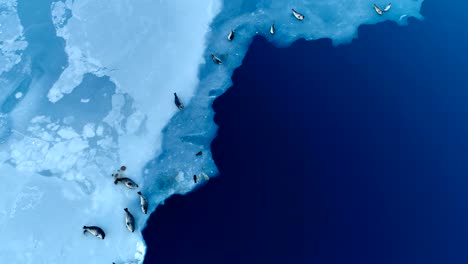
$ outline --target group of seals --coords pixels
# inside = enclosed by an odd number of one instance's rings
[[[174,94],[174,102],[178,109],[181,110],[185,107],[184,106],[179,98],[175,92]],[[217,56],[213,53],[211,53],[210,56],[212,60],[215,64],[219,65],[223,64],[223,63],[222,59]],[[304,15],[303,15],[294,9],[292,9],[292,12],[295,18],[299,20],[303,20],[304,19]],[[228,42],[229,41],[233,41],[235,37],[235,30],[231,29],[227,37]],[[269,31],[271,35],[274,35],[276,31],[274,22],[270,27]]]
[[[129,178],[125,177],[121,177],[126,169],[127,167],[123,166],[115,173],[111,175],[114,177],[114,184],[121,183],[126,187],[130,189],[134,189],[138,188],[138,184]],[[83,226],[83,233],[86,234],[88,233],[98,238],[103,239],[105,238],[105,233],[101,227],[95,226]],[[125,208],[125,224],[127,228],[130,232],[134,232],[135,228],[135,219],[128,209],[129,208]],[[147,214],[149,202],[140,190],[136,193],[140,196],[140,206],[143,213]]]
[[[378,5],[374,4],[373,5],[374,9],[377,13],[377,14],[381,15],[385,12],[387,12],[391,9],[392,3],[388,3],[382,10]],[[292,14],[297,20],[301,21],[305,19],[305,16],[296,10],[295,9],[291,9]],[[212,60],[215,64],[219,65],[223,64],[223,62],[219,57],[212,53],[211,52],[210,56]],[[176,93],[174,93],[176,106],[180,109],[183,109],[183,106],[181,102]],[[233,29],[232,28],[228,34],[227,39],[229,41],[233,41],[235,37],[235,30]],[[275,24],[273,23],[272,23],[269,31],[271,35],[274,35],[276,32]],[[194,175],[193,178],[194,183],[196,183],[202,180],[203,179],[201,175],[197,176],[198,175]],[[200,156],[203,154],[200,150],[196,155],[196,156]],[[206,180],[208,180],[208,175],[204,174]]]
[[[379,7],[379,6],[375,4],[373,5],[374,9],[377,13],[377,14],[381,15],[385,12],[387,12],[391,9],[392,3],[388,3],[383,9]],[[295,9],[291,9],[293,15],[296,19],[301,21],[305,19],[305,16],[296,10]],[[222,60],[218,57],[212,53],[211,52],[211,57],[214,63],[219,65],[222,64]],[[232,28],[227,37],[228,40],[231,41],[235,38],[235,32]],[[270,31],[269,31],[271,35],[274,35],[276,32],[275,24],[273,22],[270,27]]]
[[[125,177],[120,177],[127,168],[123,165],[118,172],[111,175],[114,177],[114,184],[122,183],[125,186],[130,189],[137,189],[139,186],[134,181],[129,178]],[[102,228],[95,226],[83,226],[83,235],[88,233],[96,237],[101,239],[105,239],[105,233]],[[125,223],[127,228],[130,232],[134,232],[135,228],[135,219],[133,215],[129,212],[128,208],[125,208]],[[148,205],[148,201],[139,190],[138,194],[140,198],[140,206],[143,213],[147,215]],[[379,15],[383,15],[384,12],[388,12],[391,8],[392,3],[388,3],[382,10],[377,4],[373,4],[375,12]],[[204,172],[200,175],[194,175],[193,178],[194,183],[200,182],[203,178],[208,181],[209,177]],[[181,110],[185,107],[175,92],[174,94],[174,102],[178,109]],[[296,19],[301,21],[304,20],[305,16],[294,9],[291,9],[293,15]],[[211,57],[214,63],[220,65],[223,63],[221,59],[215,55],[216,54],[211,53]],[[235,36],[235,32],[232,28],[227,37],[228,41],[233,41]],[[276,33],[275,24],[273,23],[270,27],[269,31],[272,36]],[[203,152],[199,151],[195,156],[201,156]]]
[[[386,4],[388,5],[384,7],[386,8],[381,9],[378,5],[374,4],[373,5],[374,9],[378,15],[383,15],[384,12],[388,12],[391,8],[392,3],[388,3],[390,4]]]
[[[211,53],[210,55],[212,60],[215,64],[221,65],[223,63],[221,59],[217,56],[215,54]],[[294,9],[291,9],[292,13],[296,19],[300,20],[304,20],[305,16],[300,13]],[[227,37],[228,42],[229,41],[233,41],[235,36],[235,30],[233,29],[232,28]],[[269,31],[271,35],[274,35],[276,32],[275,23],[271,24],[270,29]]]
[[[114,178],[115,178],[114,183],[116,184],[120,182],[121,183],[125,186],[130,189],[137,189],[139,185],[129,178],[125,177],[120,177],[125,170],[126,170],[126,166],[122,166],[119,171],[115,174],[113,174]],[[135,228],[135,219],[134,217],[127,208],[124,209],[125,213],[125,221],[127,229],[131,232],[134,232]],[[137,194],[139,195],[140,201],[140,205],[141,209],[144,214],[147,214],[148,206],[148,201],[145,197],[141,192],[142,191],[138,191]],[[175,93],[174,94],[177,96]]]

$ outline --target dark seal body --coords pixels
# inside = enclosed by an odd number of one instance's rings
[[[89,233],[98,238],[104,239],[105,237],[105,233],[100,227],[94,226],[83,226],[83,232],[84,234]]]
[[[179,97],[178,97],[176,93],[174,93],[174,102],[178,109],[181,110],[185,107],[184,106]]]
[[[127,229],[131,232],[134,232],[135,228],[135,220],[133,216],[128,210],[128,208],[125,208],[124,210],[126,214],[125,221],[126,219],[126,225]]]
[[[219,65],[223,63],[222,62],[221,59],[216,56],[213,54],[211,54],[211,59],[212,57],[213,62]]]
[[[114,184],[121,183],[126,186],[126,187],[130,189],[134,189],[138,188],[138,186],[135,182],[128,178],[118,178],[114,180]]]
[[[140,197],[140,205],[141,209],[144,214],[147,214],[148,206],[148,202],[146,198],[146,197],[143,196],[141,192],[138,192],[138,193]]]

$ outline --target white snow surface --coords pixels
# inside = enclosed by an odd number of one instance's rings
[[[254,35],[261,34],[278,46],[286,46],[299,38],[314,39],[331,38],[334,44],[346,43],[354,38],[360,25],[392,20],[403,25],[409,17],[422,18],[419,12],[423,0],[402,0],[393,4],[391,10],[380,16],[375,13],[370,0],[251,1],[191,0],[65,0],[52,3],[50,13],[58,37],[64,38],[68,62],[58,78],[49,88],[42,79],[35,80],[22,92],[14,97],[17,103],[9,113],[0,113],[0,164],[2,184],[0,188],[0,263],[142,263],[147,248],[141,234],[148,217],[140,211],[137,190],[130,190],[121,185],[114,185],[111,175],[123,164],[129,169],[124,174],[133,179],[150,202],[149,213],[173,193],[187,193],[195,187],[191,176],[205,173],[211,176],[217,173],[208,147],[216,132],[211,102],[229,87],[232,71],[239,66]],[[17,14],[15,0],[0,1],[0,77],[21,60],[21,52],[27,46]],[[83,80],[90,74],[97,77],[107,77],[116,87],[111,91],[102,91]],[[103,240],[82,233],[83,225],[99,225],[107,234]],[[125,207],[136,217],[136,230],[131,234],[125,227]],[[187,106],[180,112],[174,105],[174,91]],[[296,20],[291,13],[292,7],[306,16],[303,21]],[[214,53],[223,60],[222,66],[211,62],[210,53]],[[237,34],[231,43],[226,37],[232,28]],[[277,34],[270,36],[269,29],[274,22]],[[194,154],[203,149],[203,156],[196,159]],[[80,88],[90,92],[84,96],[78,93]],[[382,7],[388,3],[378,3]]]

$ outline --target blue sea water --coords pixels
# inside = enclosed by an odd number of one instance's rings
[[[260,36],[254,40],[241,66],[233,75],[233,86],[213,104],[219,131],[212,145],[213,156],[220,172],[219,176],[189,195],[172,197],[153,214],[143,233],[148,246],[145,263],[439,263],[468,263],[468,193],[468,51],[468,39],[464,28],[468,23],[463,11],[468,5],[464,3],[451,4],[442,1],[426,0],[423,5],[424,21],[411,20],[406,28],[390,22],[360,27],[358,39],[347,45],[332,47],[330,40],[298,41],[288,48],[275,48]]]

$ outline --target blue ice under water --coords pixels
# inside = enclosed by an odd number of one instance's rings
[[[358,26],[392,20],[404,26],[408,17],[422,18],[419,12],[423,0],[404,0],[393,4],[388,12],[378,15],[371,0],[349,1],[257,1],[185,0],[179,1],[123,0],[113,1],[95,0],[55,1],[5,0],[0,3],[0,142],[0,165],[3,173],[0,194],[0,219],[2,235],[0,239],[0,263],[102,263],[143,262],[146,249],[141,233],[149,216],[141,213],[137,192],[114,184],[111,175],[122,165],[127,166],[126,175],[136,181],[150,202],[150,213],[171,194],[188,192],[198,185],[193,180],[193,175],[214,176],[217,171],[212,159],[209,146],[216,132],[211,103],[231,85],[230,77],[234,69],[239,66],[254,35],[262,35],[278,46],[286,46],[300,38],[311,40],[330,37],[335,44],[344,44],[355,38]],[[106,231],[105,241],[81,234],[83,225],[98,225]],[[124,210],[127,206],[136,218],[136,232],[130,233],[125,229]],[[173,92],[178,94],[186,107],[180,112],[174,104]],[[223,61],[222,65],[214,64],[209,54],[214,54]],[[294,18],[292,8],[306,17],[302,21]],[[232,29],[236,34],[231,42],[226,38]],[[378,2],[381,8],[387,7],[388,2]],[[274,35],[269,32],[273,23],[276,29]],[[199,151],[203,151],[203,156],[194,156]]]

